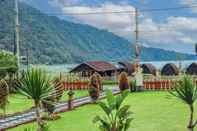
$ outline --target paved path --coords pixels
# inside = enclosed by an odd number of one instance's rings
[[[1,129],[6,129],[13,128],[19,125],[34,121],[36,118],[36,114],[33,108],[31,111],[25,113],[19,114],[12,116],[7,117],[3,119],[0,119],[0,130],[1,131]],[[78,107],[85,104],[91,103],[91,98],[89,97],[81,97],[83,98],[76,99],[72,102],[74,102],[73,105],[74,107]],[[63,102],[65,103],[60,103],[56,105],[55,113],[56,112],[60,112],[64,111],[68,109],[68,105],[67,102]],[[118,89],[114,89],[112,90],[114,94],[120,93]],[[105,97],[105,93],[102,93],[99,98],[100,99],[101,99]],[[44,112],[44,110],[41,110],[41,112]]]

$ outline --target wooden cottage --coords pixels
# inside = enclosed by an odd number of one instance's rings
[[[100,74],[102,76],[110,77],[115,76],[116,71],[117,71],[116,67],[112,64],[108,62],[102,61],[88,61],[90,62],[85,62],[81,64],[80,64],[71,70],[70,73],[79,73],[82,75],[80,76],[87,77],[91,76],[94,73],[96,72]]]
[[[135,69],[135,65],[129,62],[118,62],[118,63],[121,67],[120,66],[121,71],[125,71],[128,75],[132,75],[134,73]]]
[[[186,70],[186,74],[193,75],[197,75],[197,63],[192,63]]]
[[[179,71],[178,67],[174,64],[173,63],[169,63],[167,64],[163,67],[161,71],[161,75],[168,76],[172,76],[179,75]]]
[[[142,64],[141,67],[143,70],[143,74],[149,74],[156,75],[156,67],[154,65],[150,64]]]

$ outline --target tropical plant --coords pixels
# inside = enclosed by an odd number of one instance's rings
[[[129,85],[127,73],[126,72],[122,72],[119,77],[119,87],[120,91],[125,91],[123,90],[129,89]]]
[[[187,104],[190,110],[189,122],[187,127],[188,129],[188,131],[194,131],[194,129],[197,124],[197,119],[195,122],[194,119],[194,104],[197,98],[197,88],[193,80],[190,76],[184,76],[180,82],[178,82],[174,88],[174,91],[170,91],[170,95],[171,94],[176,97],[182,101],[186,104]]]
[[[106,116],[102,117],[100,116],[96,116],[93,121],[94,123],[98,123],[99,121],[99,129],[102,131],[127,131],[130,126],[130,124],[132,120],[131,115],[132,113],[129,111],[130,107],[129,105],[123,105],[123,103],[125,99],[128,95],[129,92],[126,90],[122,92],[123,93],[116,97],[114,97],[112,92],[108,90],[106,93],[107,99],[107,103],[101,102],[98,103],[101,108],[104,112]]]
[[[6,105],[8,104],[8,100],[9,90],[8,86],[5,80],[1,79],[3,80],[0,80],[0,109],[4,110],[3,111],[3,115],[7,114],[6,113]]]
[[[38,131],[43,131],[44,123],[41,118],[40,111],[41,106],[43,101],[47,101],[47,99],[53,96],[55,91],[50,82],[50,80],[48,76],[47,76],[45,72],[40,69],[31,69],[31,70],[26,73],[25,73],[24,77],[20,83],[18,89],[19,93],[25,96],[34,101],[34,103],[36,114],[38,127]]]

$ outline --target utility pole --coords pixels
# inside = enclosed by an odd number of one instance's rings
[[[29,61],[30,63],[29,58],[29,50],[30,49],[26,48],[26,59],[27,71],[29,71]]]
[[[139,29],[138,14],[138,10],[139,9],[135,8],[135,28],[136,26],[135,33],[135,52],[136,66],[139,66],[140,58],[140,52],[139,37]]]
[[[20,46],[19,43],[20,41],[19,38],[20,40],[19,35],[19,25],[20,27],[19,22],[19,13],[18,4],[18,0],[15,0],[15,50],[16,48],[15,54],[17,58],[17,65],[19,69],[20,67]]]

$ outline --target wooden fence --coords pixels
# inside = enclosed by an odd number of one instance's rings
[[[78,81],[80,82],[65,82],[64,84],[65,90],[88,90],[89,88],[89,82],[84,82]]]
[[[177,82],[180,82],[177,80],[147,80],[143,82],[143,87],[144,85],[145,90],[169,90],[173,89],[173,88]],[[64,84],[65,90],[88,90],[89,88],[89,82],[87,81],[81,81],[77,82],[65,82]],[[197,80],[195,80],[196,86],[197,84]],[[118,87],[118,85],[115,86]]]

